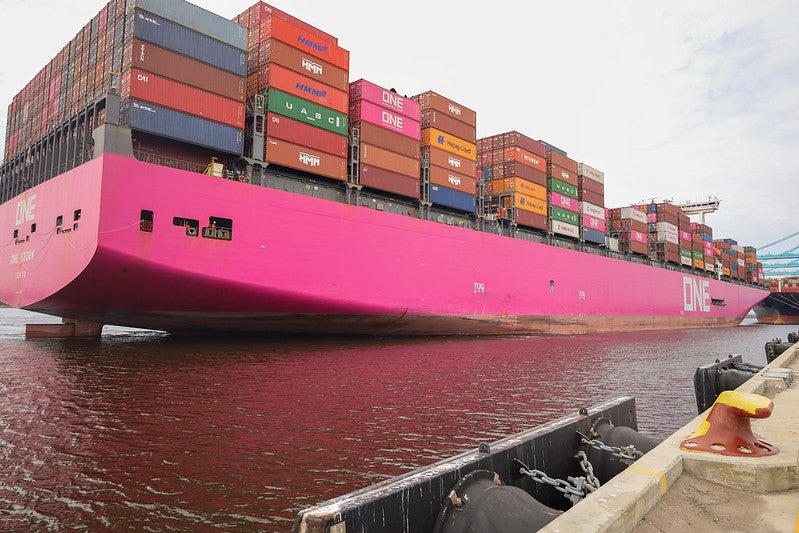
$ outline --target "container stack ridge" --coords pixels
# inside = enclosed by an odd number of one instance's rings
[[[578,191],[581,237],[584,241],[602,245],[606,243],[607,228],[604,192],[604,173],[584,163],[578,163],[577,173],[578,177]]]

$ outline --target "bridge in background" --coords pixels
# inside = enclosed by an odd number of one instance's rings
[[[776,241],[757,248],[757,259],[763,263],[764,276],[770,277],[799,276],[799,244],[781,252],[773,253],[763,253],[763,250],[792,239],[799,236],[799,232],[795,232]]]

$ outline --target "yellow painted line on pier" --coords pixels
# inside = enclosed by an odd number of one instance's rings
[[[657,476],[659,478],[660,482],[661,493],[662,495],[666,493],[667,489],[666,481],[664,472],[658,470],[640,467],[633,464],[628,467],[629,470],[635,471],[648,474]],[[799,533],[798,531],[794,533]]]

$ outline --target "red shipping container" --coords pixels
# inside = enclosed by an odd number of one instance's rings
[[[130,73],[130,96],[145,101],[196,116],[222,123],[233,127],[244,128],[245,108],[243,103],[198,89],[185,84],[137,69],[131,68]]]
[[[467,124],[472,127],[476,127],[476,113],[472,110],[432,91],[429,91],[410,97],[420,105],[422,112],[426,109],[434,109],[450,115],[451,117]]]
[[[266,81],[269,86],[287,93],[334,110],[346,114],[348,113],[348,92],[339,90],[297,73],[277,64],[269,63],[266,69]]]
[[[517,224],[538,229],[546,230],[548,226],[547,221],[547,216],[519,209],[517,209],[515,220]]]
[[[578,196],[580,200],[598,206],[603,207],[605,202],[604,198],[604,194],[601,194],[587,190],[578,189]]]
[[[563,168],[576,176],[578,172],[578,162],[553,150],[547,152],[548,163]]]
[[[445,168],[461,175],[476,177],[477,168],[475,162],[471,160],[452,153],[434,146],[425,146],[422,151],[423,155],[428,155],[430,164]]]
[[[524,164],[513,161],[507,161],[492,166],[492,179],[514,177],[518,177],[545,186],[547,185],[547,180],[546,173]]]
[[[260,58],[263,63],[269,62],[278,64],[324,84],[343,91],[347,91],[349,83],[348,79],[349,75],[347,71],[309,54],[277,39],[268,39],[260,45],[259,52]]]
[[[159,47],[150,43],[133,38],[131,48],[132,65],[137,68],[216,94],[235,100],[243,102],[245,95],[245,79],[226,70],[219,69],[207,64]]]
[[[592,179],[578,176],[578,189],[590,191],[604,196],[604,184]]]
[[[456,173],[449,169],[434,165],[430,165],[430,181],[431,183],[472,195],[476,195],[476,178]]]
[[[433,127],[442,131],[448,133],[472,143],[476,143],[476,128],[452,117],[449,113],[442,112],[435,109],[425,109],[421,111],[421,128]]]
[[[576,186],[578,185],[576,172],[567,170],[567,169],[553,164],[548,166],[548,176],[562,181],[570,184]]]
[[[279,139],[341,157],[348,157],[348,138],[342,135],[279,115],[272,113],[268,113],[266,119],[266,136]]]
[[[403,196],[414,198],[419,198],[420,184],[419,179],[403,175],[384,169],[364,164],[360,164],[360,183],[362,186],[384,191]]]
[[[335,44],[338,42],[337,38],[289,14],[262,1],[259,1],[237,17],[235,22],[246,27],[257,25],[258,22],[274,17],[285,20],[291,24],[328,42]]]
[[[347,158],[342,158],[320,151],[314,150],[282,140],[267,137],[265,143],[265,160],[268,162],[296,169],[342,181],[347,181]]]
[[[349,72],[349,51],[345,50],[334,43],[323,39],[312,33],[283,19],[275,17],[269,17],[260,21],[258,25],[259,37],[260,42],[270,38],[275,38],[345,70]]]
[[[407,176],[414,177],[418,179],[420,174],[420,163],[418,159],[407,157],[388,150],[371,145],[366,144],[362,142],[360,146],[360,158],[361,162],[369,165],[378,167]]]
[[[529,166],[542,172],[547,172],[547,167],[546,160],[535,154],[518,147],[508,147],[503,149],[502,149],[504,161],[515,161]]]
[[[353,129],[357,128],[359,131],[360,142],[373,145],[415,159],[419,159],[420,155],[420,142],[403,134],[392,131],[371,123],[365,122],[358,122],[351,125]]]

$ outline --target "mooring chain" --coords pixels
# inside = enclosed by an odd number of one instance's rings
[[[571,501],[573,505],[582,500],[588,492],[592,492],[599,487],[599,483],[594,474],[589,462],[587,467],[583,466],[583,461],[587,462],[587,456],[582,452],[578,452],[583,454],[584,458],[581,458],[581,466],[584,470],[587,468],[590,475],[589,480],[584,477],[578,477],[568,476],[566,480],[549,477],[545,472],[537,469],[530,469],[523,463],[517,459],[514,459],[520,466],[519,472],[529,477],[538,483],[547,484],[562,492],[564,496]]]
[[[584,435],[580,434],[582,438],[582,443],[590,446],[598,450],[605,451],[618,458],[625,464],[631,464],[636,460],[644,455],[642,452],[637,450],[634,445],[631,444],[623,447],[617,447],[609,446],[596,439],[590,439]]]

